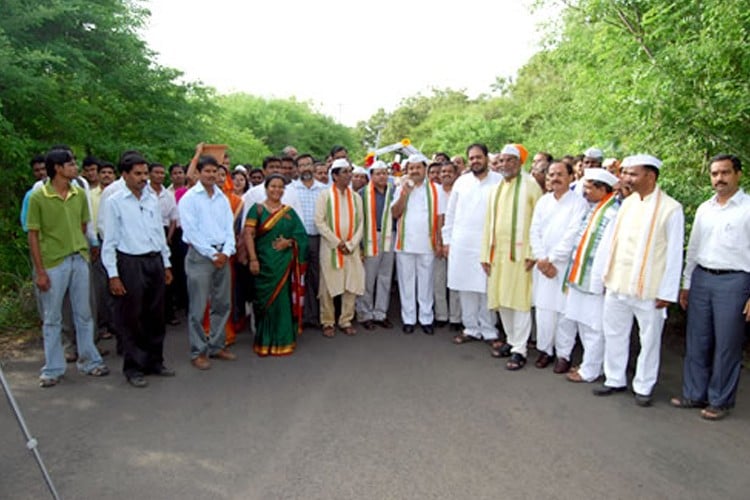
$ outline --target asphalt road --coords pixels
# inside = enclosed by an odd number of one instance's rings
[[[654,408],[637,408],[630,393],[596,399],[587,384],[573,384],[547,370],[537,370],[532,361],[520,373],[507,372],[482,343],[454,346],[447,328],[430,337],[420,332],[406,336],[399,329],[325,339],[317,332],[305,332],[293,357],[260,359],[251,352],[251,336],[242,334],[234,351],[240,358],[235,362],[216,362],[204,373],[189,366],[186,328],[179,326],[169,330],[166,347],[167,363],[178,371],[174,379],[152,379],[148,389],[131,388],[120,373],[120,358],[107,357],[114,374],[99,380],[69,371],[61,385],[47,390],[36,386],[42,352],[34,350],[27,358],[5,362],[4,370],[61,497],[68,499],[420,499],[609,498],[750,498],[750,403],[745,372],[736,410],[723,422],[703,422],[697,411],[671,409],[667,397],[679,393],[681,362],[678,346],[666,346]],[[45,484],[7,404],[0,402],[0,499],[47,499]]]

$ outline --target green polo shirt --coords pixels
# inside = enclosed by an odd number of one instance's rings
[[[82,229],[82,225],[88,222],[90,218],[86,196],[84,190],[72,184],[65,200],[57,193],[48,180],[42,187],[34,192],[30,197],[27,224],[29,230],[37,230],[39,234],[40,247],[43,265],[46,270],[61,264],[65,257],[75,253],[80,253],[87,261],[89,258],[88,243]]]

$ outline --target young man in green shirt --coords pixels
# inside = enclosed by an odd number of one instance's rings
[[[30,251],[36,277],[35,284],[39,289],[44,311],[43,328],[45,363],[41,370],[40,387],[50,387],[56,385],[64,374],[66,366],[61,337],[62,302],[66,291],[70,294],[76,333],[78,353],[77,367],[81,372],[94,376],[103,376],[110,373],[93,342],[94,326],[90,308],[89,253],[85,232],[90,216],[85,192],[70,182],[78,175],[77,163],[71,151],[66,149],[51,149],[44,159],[49,179],[42,188],[31,194],[27,222]]]

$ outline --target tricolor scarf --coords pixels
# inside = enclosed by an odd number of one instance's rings
[[[583,291],[588,291],[590,287],[591,271],[591,266],[604,233],[608,225],[616,216],[619,204],[613,192],[606,196],[588,213],[583,231],[578,239],[578,243],[569,263],[564,282],[564,287],[569,284]]]
[[[631,287],[634,285],[635,296],[639,299],[645,298],[646,286],[651,280],[651,270],[653,269],[654,253],[654,247],[653,243],[657,225],[657,221],[662,202],[663,193],[659,187],[656,187],[653,201],[650,208],[651,210],[649,227],[647,232],[643,233],[637,244],[634,259],[634,263],[640,263],[640,266],[634,265],[628,280]],[[608,272],[611,271],[618,241],[618,237],[619,227],[625,217],[618,217],[614,231],[612,246],[610,252],[610,259]],[[636,192],[630,196],[639,196]]]
[[[521,258],[518,254],[523,247],[524,243],[524,222],[526,218],[527,198],[527,181],[525,172],[521,172],[510,182],[501,181],[491,194],[489,202],[492,207],[492,216],[490,238],[489,242],[490,250],[490,263],[494,261],[495,253],[495,237],[497,221],[508,214],[498,214],[500,196],[501,192],[506,185],[514,184],[507,189],[513,189],[513,204],[511,216],[511,231],[512,237],[509,252],[510,260],[514,262]]]
[[[427,200],[429,233],[432,249],[435,250],[437,246],[437,230],[439,217],[438,212],[438,195],[436,186],[431,182],[425,179],[424,183]],[[397,234],[396,249],[400,251],[404,250],[405,223],[408,205],[408,198],[411,194],[409,192],[402,215],[399,220],[397,226]]]
[[[341,229],[341,209],[338,190],[334,183],[331,188],[330,194],[327,206],[327,221],[331,229],[339,240],[348,241],[352,239],[357,221],[357,213],[352,189],[348,186],[343,194],[346,200],[347,218],[349,226],[346,238],[343,237]],[[334,269],[342,269],[344,265],[344,253],[336,247],[331,250],[331,262]]]
[[[379,241],[377,237],[376,190],[374,185],[371,181],[363,191],[364,223],[363,244],[365,257],[373,257],[378,255],[380,246],[386,252],[391,250],[392,242],[392,222],[391,207],[393,186],[389,182],[386,188],[384,207],[381,219],[381,236]]]

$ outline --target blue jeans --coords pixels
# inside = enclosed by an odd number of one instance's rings
[[[96,368],[105,365],[93,341],[94,326],[90,306],[89,264],[78,254],[72,254],[64,259],[61,264],[46,270],[50,283],[50,289],[40,293],[44,313],[43,322],[43,331],[45,358],[45,364],[41,370],[41,377],[46,378],[56,378],[64,374],[66,366],[61,335],[63,299],[67,290],[70,297],[76,334],[78,357],[77,366],[80,372],[88,373]]]

